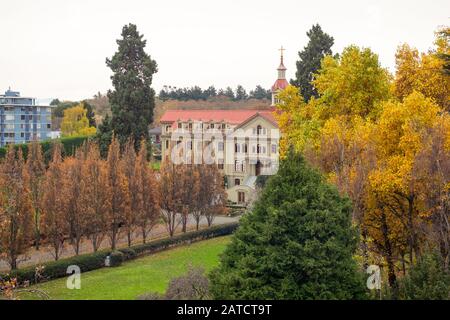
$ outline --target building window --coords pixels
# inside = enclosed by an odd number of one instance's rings
[[[47,124],[47,129],[51,129],[51,124]]]
[[[242,145],[242,152],[244,153],[248,153],[248,150],[247,145],[248,144],[244,143]]]
[[[239,161],[241,160],[235,160],[235,171],[238,172],[245,172],[245,160]]]
[[[186,142],[187,146],[187,148],[188,150],[192,150],[192,141],[190,140]]]
[[[219,170],[223,170],[224,168],[224,161],[223,159],[219,159],[218,162],[218,168]]]
[[[272,144],[271,148],[272,148],[271,152],[273,153],[277,153],[277,145],[276,144]]]
[[[222,142],[218,142],[218,151],[223,151],[224,149],[224,143]]]
[[[182,128],[182,124],[180,121],[178,124],[178,129],[181,129]]]
[[[235,181],[235,185],[238,186],[240,185],[240,179],[236,178]]]
[[[245,193],[241,191],[239,191],[238,194],[238,203],[244,203],[245,201]]]
[[[257,128],[257,135],[260,135],[262,133],[262,129],[261,125],[258,125]]]
[[[226,128],[226,124],[224,123],[222,123],[222,129],[225,129]]]
[[[235,153],[239,153],[240,151],[240,145],[237,143],[235,143]]]
[[[169,147],[169,140],[166,140],[165,143],[165,148],[168,149]]]
[[[213,129],[214,129],[214,125],[215,127],[214,123],[211,123],[210,128]]]

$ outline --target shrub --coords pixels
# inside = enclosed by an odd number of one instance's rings
[[[212,238],[222,236],[228,235],[234,232],[238,226],[238,223],[231,223],[223,225],[213,226],[209,228],[196,231],[189,232],[178,235],[171,238],[166,238],[154,241],[144,244],[137,245],[132,247],[135,251],[137,255],[139,255],[157,252],[180,244]]]
[[[406,276],[399,281],[399,296],[401,299],[412,300],[450,300],[450,272],[444,268],[444,262],[441,256],[438,252],[432,252],[422,256],[415,265],[411,268]]]
[[[21,283],[28,281],[32,284],[37,282],[50,280],[67,276],[67,268],[72,265],[76,265],[80,267],[82,273],[104,267],[106,257],[112,254],[110,250],[104,250],[94,253],[81,255],[55,261],[45,263],[40,266],[39,278],[36,282],[36,266],[32,266],[12,271],[6,275],[0,274],[0,278],[6,279],[15,278]],[[228,235],[235,231],[239,223],[229,223],[231,224],[220,225],[197,231],[189,232],[178,235],[171,238],[166,238],[127,248],[119,249],[114,255],[122,256],[122,261],[130,260],[139,256],[161,251],[168,248],[179,245],[216,237]],[[111,261],[116,258],[111,257]]]
[[[52,148],[53,143],[59,141],[63,147],[62,152],[64,156],[73,156],[77,148],[81,146],[84,142],[93,137],[89,136],[75,136],[71,137],[63,137],[59,139],[53,140],[47,140],[40,142],[45,160],[47,164],[51,158]],[[14,145],[15,149],[21,148],[23,153],[24,158],[26,159],[28,152],[28,148],[29,144]],[[0,147],[0,158],[4,158],[6,154],[6,147]]]
[[[125,260],[129,260],[134,259],[137,255],[136,251],[130,247],[128,248],[119,249],[117,250],[124,254],[124,258]]]
[[[209,295],[209,281],[207,277],[203,268],[195,268],[190,266],[187,274],[179,277],[173,278],[170,282],[167,290],[165,296],[166,300],[199,300],[208,299]]]
[[[109,251],[100,251],[95,253],[76,256],[58,261],[53,261],[43,264],[43,268],[40,273],[40,281],[48,280],[67,276],[67,268],[72,265],[76,265],[80,267],[81,271],[85,272],[104,267],[104,262],[106,257],[109,253]],[[18,282],[22,283],[28,280],[31,284],[36,282],[36,267],[32,266],[12,271],[9,273],[8,278],[17,278]]]
[[[138,300],[203,300],[209,298],[209,282],[208,278],[205,274],[205,270],[202,268],[189,266],[187,274],[171,279],[165,294],[163,294],[152,292],[141,295],[136,298]]]
[[[111,267],[120,266],[125,259],[125,254],[120,251],[117,250],[112,252],[111,253],[109,257],[110,257],[110,265]]]

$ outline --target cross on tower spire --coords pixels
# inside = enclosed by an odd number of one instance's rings
[[[283,63],[283,52],[287,49],[283,48],[283,47],[282,45],[280,49],[278,49],[281,53],[281,63]]]

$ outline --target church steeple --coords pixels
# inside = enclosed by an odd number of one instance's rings
[[[282,47],[278,50],[281,52],[280,63],[280,64],[277,70],[278,72],[278,77],[276,81],[272,87],[272,106],[275,106],[278,102],[277,96],[280,91],[286,88],[289,84],[286,79],[286,72],[287,68],[284,65],[284,58],[283,51],[285,51],[285,49],[281,46]]]
[[[280,49],[279,48],[280,53],[281,51],[280,64],[277,70],[278,70],[278,79],[286,79],[285,76],[286,70],[287,70],[285,66],[284,67],[283,55],[283,51],[285,51],[285,50],[282,45]]]

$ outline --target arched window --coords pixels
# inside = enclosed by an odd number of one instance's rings
[[[259,125],[257,127],[257,135],[260,135],[262,132],[262,127],[263,126]]]
[[[240,185],[240,179],[236,178],[235,181],[235,185],[238,186]]]

